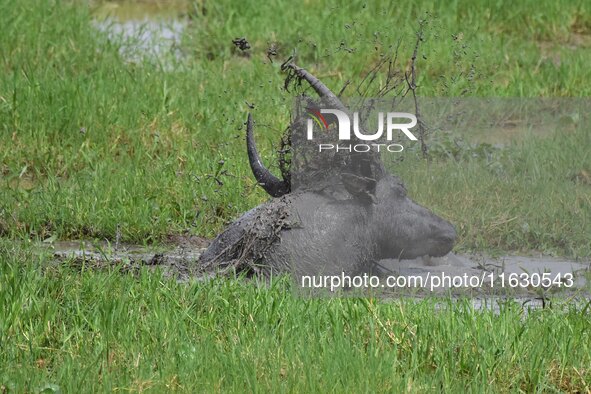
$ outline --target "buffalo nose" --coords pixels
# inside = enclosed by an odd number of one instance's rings
[[[442,242],[449,243],[454,243],[457,237],[457,234],[455,229],[454,226],[449,223],[445,223],[445,227],[444,228],[441,232],[439,236],[439,238]]]

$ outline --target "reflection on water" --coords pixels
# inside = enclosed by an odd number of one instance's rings
[[[180,17],[183,11],[183,2],[179,1],[165,7],[158,3],[135,3],[131,2],[119,3],[105,3],[95,11],[96,18],[93,22],[94,27],[100,31],[106,33],[108,39],[120,45],[120,52],[129,62],[141,62],[142,60],[163,61],[167,64],[172,60],[179,60],[182,56],[180,49],[180,41],[188,22]]]
[[[175,59],[181,59],[181,52],[179,46],[181,36],[187,23],[177,20],[163,21],[147,20],[128,20],[123,22],[110,18],[94,22],[95,27],[100,31],[105,32],[109,39],[120,44],[120,52],[127,60],[139,62],[143,59],[162,59],[170,56]]]

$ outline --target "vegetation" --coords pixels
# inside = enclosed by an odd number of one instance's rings
[[[48,265],[42,258],[4,243],[2,249],[0,300],[3,306],[0,322],[0,380],[7,392],[55,392],[59,387],[63,392],[98,391],[200,392],[225,391],[237,392],[274,391],[321,392],[364,391],[368,392],[513,391],[586,391],[591,383],[591,374],[588,368],[591,362],[589,304],[584,308],[564,304],[551,309],[525,310],[515,301],[502,305],[499,311],[474,309],[470,300],[444,302],[401,300],[386,302],[370,298],[303,299],[294,294],[288,280],[277,280],[270,286],[256,286],[243,280],[220,279],[202,283],[180,284],[143,271],[137,278],[117,272],[79,271],[67,266]]]
[[[299,62],[337,91],[350,79],[349,93],[384,53],[398,52],[402,69],[412,54],[419,22],[424,21],[425,33],[417,63],[419,92],[423,96],[460,97],[583,97],[591,95],[591,5],[587,1],[449,2],[401,1],[388,8],[378,2],[354,1],[345,6],[332,2],[270,2],[263,8],[247,2],[217,1],[182,5],[181,10],[190,20],[178,53],[130,61],[121,50],[123,43],[94,28],[95,3],[30,0],[0,3],[0,304],[0,392],[129,390],[134,391],[266,391],[278,387],[284,391],[462,391],[588,391],[591,384],[588,306],[565,305],[527,313],[516,303],[507,303],[499,312],[474,310],[469,301],[445,304],[432,301],[353,299],[302,299],[293,294],[287,280],[259,286],[241,279],[179,284],[147,271],[136,277],[116,271],[98,272],[53,263],[51,256],[35,252],[34,244],[45,239],[115,239],[119,227],[123,242],[160,243],[173,233],[212,237],[232,219],[267,198],[250,176],[244,145],[244,123],[248,110],[257,118],[257,139],[267,164],[273,163],[280,135],[288,123],[293,93],[284,91],[280,63],[295,52]],[[390,163],[405,182],[412,197],[455,224],[460,235],[456,251],[533,251],[588,259],[591,254],[591,131],[584,111],[571,119],[573,128],[528,133],[497,148],[481,134],[430,136],[431,161],[410,149],[404,160]],[[230,41],[246,36],[252,48],[243,52]]]

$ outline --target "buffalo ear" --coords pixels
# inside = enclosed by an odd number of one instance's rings
[[[341,180],[345,188],[352,196],[361,200],[366,203],[377,204],[376,191],[377,181],[372,178],[356,175],[357,174],[343,172],[341,175]]]

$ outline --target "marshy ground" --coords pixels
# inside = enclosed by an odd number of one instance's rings
[[[589,297],[589,286],[588,282],[591,272],[591,261],[585,260],[578,261],[548,256],[527,256],[505,255],[495,257],[483,255],[451,253],[441,258],[426,257],[409,260],[380,260],[378,275],[419,276],[426,278],[430,275],[442,274],[459,277],[465,274],[472,276],[480,276],[485,273],[492,273],[497,276],[502,273],[506,275],[513,274],[546,274],[553,279],[559,280],[572,273],[572,283],[568,286],[554,286],[553,292],[542,292],[544,286],[515,286],[515,291],[506,293],[496,292],[486,286],[480,291],[477,286],[473,289],[468,286],[458,286],[445,282],[431,291],[419,292],[414,294],[410,291],[375,293],[366,293],[372,296],[391,297],[401,294],[411,296],[424,296],[428,294],[439,296],[451,295],[457,298],[471,296],[482,298],[493,296],[511,300],[518,297],[523,300],[530,300],[559,295],[563,297],[574,296],[585,299]],[[200,272],[198,259],[208,244],[206,240],[196,237],[177,237],[168,244],[151,247],[127,244],[114,245],[106,242],[66,241],[37,245],[38,253],[43,254],[57,263],[85,269],[110,270],[116,269],[137,274],[143,269],[158,271],[167,278],[172,278],[182,283],[198,282],[214,278],[214,272]],[[347,292],[337,293],[347,296]]]
[[[293,93],[282,91],[281,61],[293,54],[336,92],[368,74],[381,54],[398,48],[401,60],[410,58],[419,20],[428,21],[417,65],[419,92],[423,97],[582,98],[591,94],[591,9],[588,2],[454,2],[435,6],[427,2],[400,2],[390,9],[372,2],[294,4],[280,1],[263,8],[229,2],[58,2],[48,1],[0,3],[0,274],[0,392],[161,391],[341,391],[549,391],[588,392],[591,386],[588,282],[580,282],[583,298],[555,297],[543,307],[530,308],[522,299],[497,301],[494,308],[482,308],[468,299],[301,298],[285,278],[263,283],[242,278],[176,281],[191,276],[183,262],[194,260],[205,243],[233,219],[266,199],[249,172],[244,145],[244,123],[248,110],[255,114],[260,151],[267,163],[275,163],[279,136],[289,122]],[[591,256],[591,134],[588,111],[562,113],[556,123],[525,127],[519,118],[509,117],[486,127],[449,130],[429,136],[430,161],[414,150],[387,165],[404,180],[410,196],[456,225],[460,238],[449,260],[396,265],[400,270],[465,269],[506,261],[505,269],[576,270],[585,281]],[[78,239],[85,239],[94,259],[80,259]],[[240,50],[231,40],[245,37],[251,48]]]

